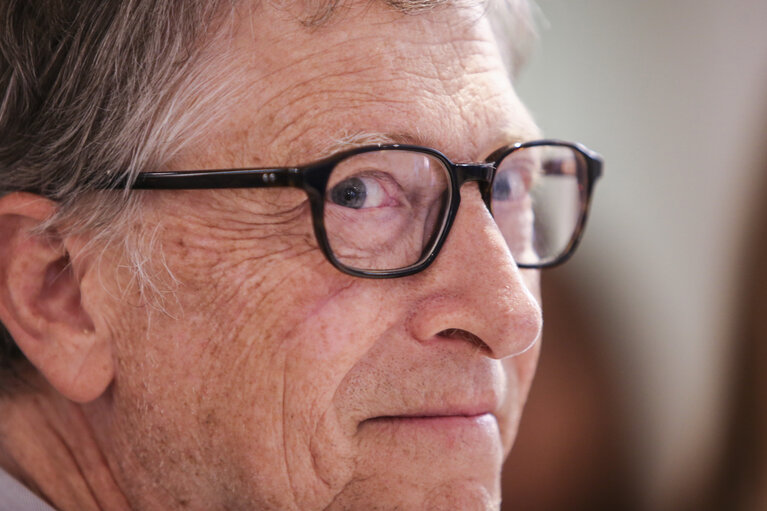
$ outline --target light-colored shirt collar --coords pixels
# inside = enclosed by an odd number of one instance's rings
[[[46,503],[18,481],[12,477],[0,467],[0,511],[57,511]]]

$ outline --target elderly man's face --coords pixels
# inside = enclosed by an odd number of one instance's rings
[[[541,320],[535,272],[519,272],[474,183],[463,187],[461,208],[447,242],[432,267],[412,277],[382,280],[356,278],[340,273],[326,261],[314,238],[306,195],[294,189],[149,192],[144,227],[156,233],[154,260],[163,262],[176,279],[175,294],[166,298],[162,314],[139,299],[124,300],[113,272],[105,272],[104,322],[112,332],[117,369],[109,397],[86,408],[94,421],[102,423],[97,432],[121,484],[140,506],[186,504],[193,509],[481,509],[498,506],[500,465],[511,444],[534,370]],[[232,108],[225,123],[203,144],[189,149],[173,165],[178,168],[216,168],[304,163],[327,155],[328,148],[361,132],[371,140],[415,141],[439,149],[457,161],[478,161],[500,146],[533,136],[535,130],[506,77],[491,30],[480,9],[450,7],[408,17],[376,3],[352,6],[322,28],[305,28],[289,12],[265,6],[243,14],[236,39],[238,59],[249,81],[246,99]]]

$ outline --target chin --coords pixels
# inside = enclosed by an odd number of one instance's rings
[[[481,511],[498,510],[500,506],[500,475],[491,482],[480,481],[474,478],[448,479],[440,481],[432,481],[424,486],[400,477],[389,480],[379,479],[353,482],[337,495],[329,506],[322,508],[328,511],[337,511],[353,509],[365,510],[440,511]]]
[[[375,424],[365,443],[367,447],[358,459],[355,476],[337,496],[331,509],[432,510],[461,510],[465,511],[498,509],[500,504],[500,480],[504,451],[497,429],[492,435],[478,431],[462,435],[456,434],[455,428],[477,428],[473,425],[447,425],[417,422],[413,424]]]

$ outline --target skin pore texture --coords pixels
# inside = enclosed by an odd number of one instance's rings
[[[0,464],[60,509],[315,510],[482,510],[499,508],[501,465],[512,444],[537,361],[541,321],[537,271],[519,271],[473,182],[461,189],[461,206],[449,237],[432,267],[412,277],[382,280],[362,279],[342,274],[327,263],[314,238],[306,195],[298,189],[147,191],[145,214],[135,228],[154,232],[152,259],[160,274],[167,273],[159,298],[143,299],[116,249],[96,258],[75,258],[79,240],[66,240],[83,311],[82,331],[98,340],[91,349],[100,371],[82,370],[74,403],[59,394],[65,386],[43,369],[58,347],[49,347],[40,370],[53,385],[33,399],[24,393],[15,399],[3,435]],[[204,169],[301,164],[327,155],[329,149],[355,141],[415,142],[439,149],[456,162],[480,161],[500,146],[536,137],[536,128],[513,90],[481,6],[453,5],[409,16],[377,3],[352,3],[325,25],[307,28],[288,10],[266,4],[243,7],[233,42],[244,93],[222,122],[212,127],[207,137],[172,161],[172,169]],[[37,432],[38,452],[8,445],[28,445],[30,428]],[[6,305],[3,320],[15,330]],[[54,476],[66,469],[71,483]]]

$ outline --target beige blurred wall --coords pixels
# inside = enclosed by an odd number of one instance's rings
[[[541,41],[518,81],[518,90],[547,136],[581,141],[604,155],[607,173],[598,186],[584,243],[568,269],[584,299],[599,304],[600,316],[592,318],[604,335],[621,385],[646,509],[670,509],[707,476],[707,471],[716,458],[723,421],[723,402],[727,388],[727,366],[734,342],[734,298],[743,268],[739,260],[752,209],[761,182],[759,165],[767,154],[767,1],[651,0],[539,0]]]

